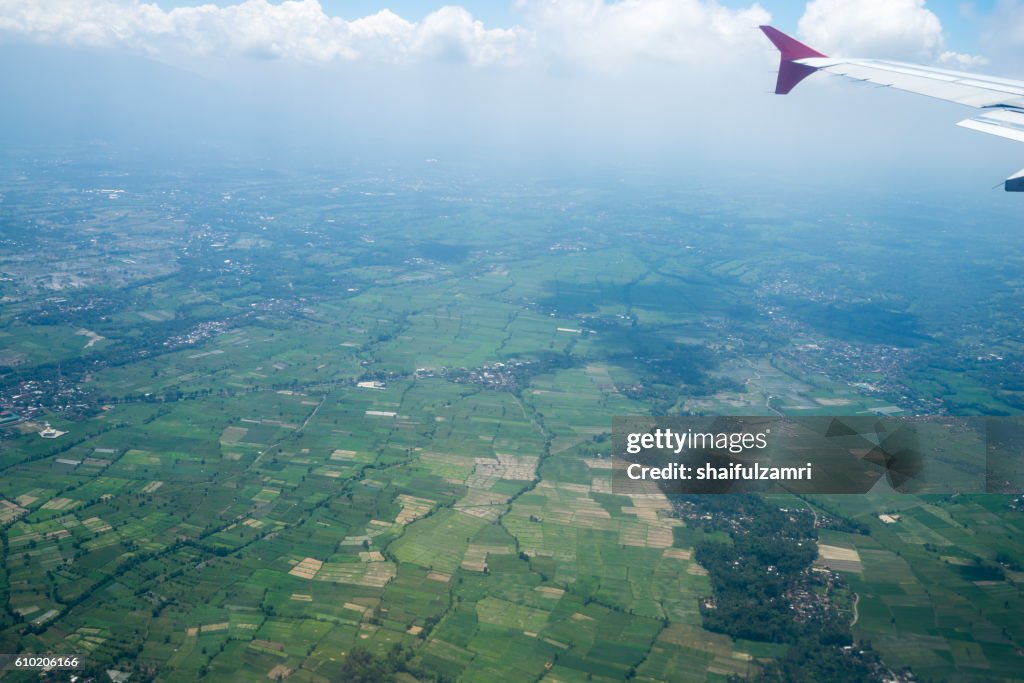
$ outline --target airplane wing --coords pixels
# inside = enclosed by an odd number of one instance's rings
[[[897,62],[869,59],[830,58],[770,26],[760,26],[762,30],[782,54],[775,94],[787,94],[808,75],[820,71],[982,109],[981,115],[961,121],[956,125],[1024,143],[1024,82]],[[1004,185],[1005,191],[1024,192],[1024,169],[1006,180]]]

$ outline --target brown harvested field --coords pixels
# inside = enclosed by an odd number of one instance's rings
[[[433,507],[435,501],[415,497],[410,495],[402,494],[397,497],[403,508],[396,518],[395,523],[403,525],[407,524],[424,515]]]
[[[0,500],[0,523],[7,523],[27,513],[27,510],[9,501],[4,500]]]
[[[248,435],[248,428],[235,426],[227,426],[222,432],[219,440],[223,444],[235,444],[240,442]]]
[[[324,563],[314,558],[307,557],[295,565],[289,572],[289,574],[301,578],[308,579],[312,579],[322,567]]]
[[[279,664],[271,669],[267,674],[268,678],[275,681],[286,679],[292,673],[292,669],[282,664]]]
[[[856,572],[859,573],[864,569],[858,551],[854,548],[846,548],[819,543],[818,549],[819,553],[819,557],[815,564],[819,566],[824,566],[836,571]]]

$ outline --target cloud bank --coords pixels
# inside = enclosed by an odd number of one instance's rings
[[[711,53],[726,57],[758,40],[752,29],[771,18],[757,3],[742,9],[727,9],[713,0],[625,0],[608,4],[602,0],[519,0],[514,4],[523,17],[523,25],[506,28],[487,28],[462,7],[444,6],[415,23],[386,10],[352,21],[326,14],[318,0],[287,0],[276,5],[264,0],[250,0],[224,7],[209,5],[162,10],[158,5],[129,0],[0,0],[0,32],[28,37],[37,41],[79,46],[128,48],[155,56],[224,57],[244,56],[318,63],[354,61],[385,63],[414,63],[439,60],[464,62],[476,65],[563,62],[571,65],[613,69],[640,59],[677,63],[698,60]]]
[[[937,62],[956,68],[967,68],[986,63],[983,58],[946,50],[942,24],[938,17],[925,6],[925,0],[860,0],[853,2],[846,0],[811,0],[799,22],[799,34],[813,46],[831,54],[846,56],[900,59],[917,62]]]
[[[326,15],[317,0],[289,0],[276,5],[263,0],[251,0],[224,7],[209,5],[176,8],[166,12],[157,5],[128,0],[0,0],[0,31],[24,35],[43,42],[100,47],[123,47],[152,54],[181,54],[191,56],[247,56],[317,62],[364,59],[373,61],[398,62],[434,58],[456,58],[479,64],[510,59],[516,52],[522,29],[486,29],[461,7],[443,7],[418,23],[410,22],[387,10],[352,21]]]
[[[541,50],[546,50],[547,62],[594,65],[613,70],[641,61],[689,64],[730,61],[764,46],[756,26],[771,22],[771,15],[757,3],[742,9],[730,9],[708,0],[626,0],[608,3],[603,0],[518,0],[515,5],[523,14],[526,26]]]

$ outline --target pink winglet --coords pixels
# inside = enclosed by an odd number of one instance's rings
[[[793,60],[815,57],[824,57],[827,56],[803,44],[771,26],[764,25],[759,27],[779,50],[781,54],[781,58],[775,94],[787,94],[802,80],[816,71],[814,67],[797,63]]]
[[[771,26],[763,25],[759,27],[776,47],[780,51],[782,60],[787,61],[816,57],[825,57],[827,56],[796,40]]]

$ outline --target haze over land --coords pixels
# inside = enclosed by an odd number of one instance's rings
[[[145,153],[193,153],[211,163],[234,153],[284,155],[296,165],[313,151],[345,155],[357,144],[364,158],[406,161],[425,155],[443,160],[471,158],[497,168],[519,161],[536,169],[650,167],[712,174],[732,171],[816,178],[826,175],[836,183],[899,183],[904,188],[993,184],[1019,167],[1015,146],[951,127],[966,110],[949,105],[815,78],[790,98],[769,98],[777,54],[755,27],[774,20],[771,6],[658,1],[604,5],[599,2],[518,2],[488,25],[463,8],[406,4],[409,21],[389,10],[353,15],[342,2],[322,7],[314,0],[271,5],[261,1],[171,9],[111,0],[11,3],[0,6],[5,68],[1,78],[10,103],[0,115],[10,144],[96,142]],[[818,0],[801,15],[780,6],[781,24],[825,51],[914,60],[1013,76],[1023,67],[1014,57],[1021,11],[1011,2],[992,9],[978,2],[971,17],[949,4],[932,9],[917,1],[853,3]]]

